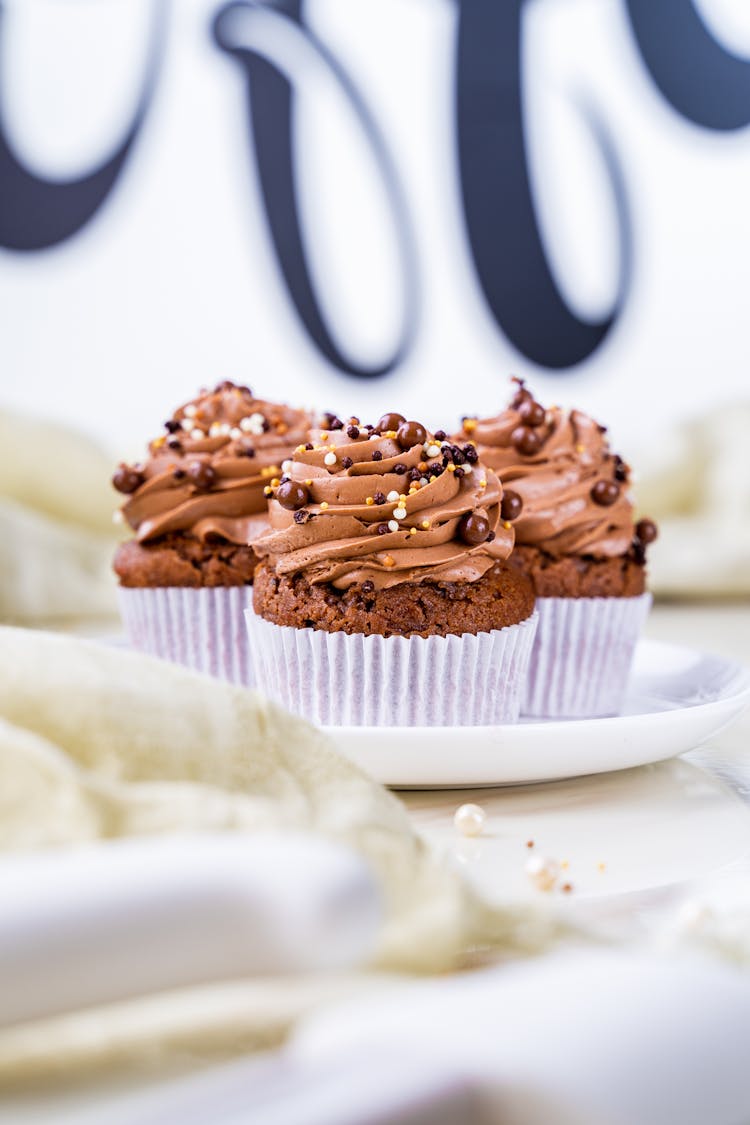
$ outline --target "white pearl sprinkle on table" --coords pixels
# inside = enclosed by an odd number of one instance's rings
[[[478,804],[468,803],[459,807],[454,814],[454,826],[463,836],[477,836],[482,833],[486,818],[484,810]]]

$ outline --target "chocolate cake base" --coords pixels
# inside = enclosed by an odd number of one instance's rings
[[[144,545],[134,540],[121,544],[116,553],[113,566],[122,586],[133,588],[162,587],[220,587],[252,584],[254,573],[258,560],[252,548],[219,541],[204,543],[195,538],[174,533]]]
[[[478,581],[459,583],[426,580],[422,583],[403,583],[384,589],[364,592],[360,584],[342,592],[329,584],[311,585],[301,574],[278,577],[267,564],[261,564],[256,573],[253,594],[255,612],[277,625],[359,634],[440,636],[491,631],[526,620],[534,609],[534,595],[530,581],[506,563],[498,563]]]
[[[645,592],[646,583],[645,566],[629,555],[608,559],[596,559],[584,556],[568,556],[557,558],[536,547],[516,545],[508,563],[531,580],[537,597],[635,597]]]

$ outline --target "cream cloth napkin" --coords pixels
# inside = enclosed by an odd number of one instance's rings
[[[657,596],[747,596],[750,592],[750,402],[731,403],[667,434],[661,443],[652,444],[634,464],[642,468],[635,481],[639,509],[659,522],[661,536],[649,550],[649,584]]]
[[[521,907],[504,910],[484,903],[416,837],[400,801],[330,749],[323,733],[250,692],[136,654],[73,638],[5,627],[0,636],[0,849],[31,849],[107,838],[187,830],[292,829],[316,832],[352,847],[366,859],[379,881],[386,913],[377,958],[378,970],[440,972],[466,965],[477,948],[530,953],[562,938],[567,928],[548,913]],[[0,1085],[116,1063],[170,1065],[177,1057],[206,1058],[277,1041],[297,1011],[332,990],[341,993],[341,981],[245,982],[123,1004],[98,1012],[69,1016],[0,1033]]]
[[[116,500],[109,483],[113,467],[112,459],[89,439],[63,426],[0,411],[0,620],[12,623],[56,623],[116,615],[115,583],[110,562],[118,537],[111,519]]]

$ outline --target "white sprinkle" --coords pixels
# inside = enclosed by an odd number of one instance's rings
[[[123,513],[120,509],[116,509],[112,515],[112,522],[115,524],[122,524],[125,522]]]
[[[196,428],[191,431],[190,435],[191,439],[196,440],[200,440],[204,439],[206,435],[205,435],[204,431]]]
[[[191,419],[195,417],[197,413],[197,407],[193,404],[187,405],[184,410],[184,413],[187,418]]]
[[[222,433],[222,428],[221,424],[217,422],[213,422],[210,426],[209,431],[209,436],[212,437],[220,436]]]
[[[293,467],[293,462],[290,460],[284,460],[281,465],[282,473],[287,474],[291,472]]]
[[[397,502],[400,498],[400,494],[395,490],[393,490],[388,493],[386,498],[389,503]]]
[[[181,421],[181,426],[184,431],[191,431],[193,428],[193,422],[191,418],[187,417]]]
[[[324,459],[324,463],[328,466],[332,466],[336,464],[337,458],[335,453],[331,451],[325,455]]]
[[[556,860],[539,856],[533,856],[526,861],[525,869],[527,874],[538,890],[543,891],[552,891],[558,879],[560,870],[559,865]]]
[[[473,471],[473,467],[467,463],[461,466],[465,476],[471,475]]]
[[[262,413],[256,412],[242,419],[239,424],[242,431],[246,433],[250,433],[257,436],[264,432],[264,425],[265,419]]]
[[[471,803],[462,805],[456,810],[453,820],[455,828],[464,836],[474,837],[482,834],[486,818],[486,814],[481,806]]]
[[[421,477],[419,482],[422,487],[426,487],[429,483],[429,479],[425,477]]]
[[[399,506],[393,510],[393,516],[395,520],[402,520],[406,517],[407,513],[404,507]]]
[[[441,448],[439,445],[432,443],[425,447],[424,452],[426,456],[431,458],[436,457],[441,453]]]
[[[399,530],[399,525],[395,519],[388,520],[388,528],[391,532],[395,532]]]
[[[237,427],[232,427],[229,435],[232,439],[236,441],[242,437],[242,431]]]

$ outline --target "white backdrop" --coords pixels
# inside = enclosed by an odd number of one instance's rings
[[[712,132],[685,121],[660,94],[642,61],[621,0],[527,0],[523,22],[525,129],[537,212],[553,273],[570,307],[584,318],[606,314],[614,299],[619,268],[615,210],[603,164],[578,111],[583,100],[605,121],[619,158],[632,228],[632,281],[619,320],[592,357],[570,371],[548,372],[519,355],[493,320],[476,279],[464,233],[452,114],[457,7],[449,0],[307,0],[306,21],[350,74],[384,137],[404,195],[415,260],[419,315],[410,352],[394,372],[378,379],[358,379],[334,370],[311,344],[287,296],[269,240],[249,138],[245,84],[238,64],[212,39],[211,26],[222,0],[176,0],[166,8],[166,44],[154,95],[121,176],[96,216],[68,241],[34,252],[0,249],[0,403],[78,424],[120,448],[134,448],[197,386],[229,377],[249,382],[258,393],[372,417],[387,407],[443,425],[467,411],[495,411],[506,401],[508,373],[525,374],[549,400],[580,403],[609,423],[625,450],[655,442],[679,419],[748,394],[750,260],[750,130]],[[0,46],[0,107],[11,147],[37,174],[65,179],[105,159],[128,127],[142,81],[150,15],[159,4],[142,0],[5,0]],[[305,241],[335,337],[357,359],[375,361],[392,349],[405,302],[396,238],[369,152],[334,83],[292,43],[283,47],[300,77],[294,133]],[[750,59],[750,6],[741,0],[700,0],[700,15],[723,48]]]

